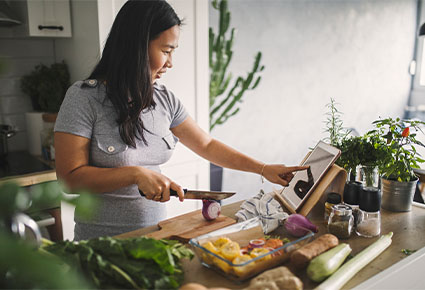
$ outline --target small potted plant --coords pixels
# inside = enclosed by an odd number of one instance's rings
[[[359,157],[359,168],[360,176],[359,181],[360,179],[365,187],[379,187],[380,178],[380,174],[379,169],[381,165],[386,163],[390,156],[388,152],[386,144],[383,140],[378,137],[374,135],[365,134],[361,139],[358,153]]]
[[[326,127],[325,131],[329,133],[329,136],[326,140],[332,145],[341,150],[341,156],[335,163],[344,168],[348,174],[348,181],[352,181],[361,180],[365,186],[374,187],[378,187],[379,177],[378,167],[388,157],[388,153],[386,149],[386,143],[378,137],[374,135],[366,134],[363,136],[352,136],[351,131],[343,127],[343,122],[341,118],[342,114],[337,108],[335,100],[331,98],[331,102],[326,105],[329,110],[326,114],[328,119],[325,121]]]
[[[70,85],[70,75],[66,64],[64,61],[60,63],[54,63],[49,67],[43,64],[37,65],[31,73],[22,77],[21,82],[21,88],[24,93],[30,96],[32,104],[34,110],[39,112],[56,113],[58,112],[64,98],[66,92]]]
[[[410,211],[415,191],[418,178],[413,171],[414,168],[419,168],[419,163],[425,162],[416,150],[415,146],[421,146],[425,147],[416,137],[418,131],[423,133],[420,127],[425,125],[422,121],[387,118],[378,120],[373,122],[375,129],[367,133],[385,142],[386,146],[381,148],[387,152],[387,156],[379,166],[381,175],[382,189],[382,207],[392,211]]]
[[[53,133],[47,131],[52,129],[66,92],[70,85],[70,75],[65,61],[60,63],[55,63],[50,66],[42,64],[38,65],[28,74],[22,77],[21,82],[21,88],[24,93],[28,95],[31,99],[32,106],[35,112],[27,112],[26,115],[29,152],[34,155],[43,155],[44,158],[50,160],[55,158],[51,146]],[[40,133],[46,128],[43,140],[44,145],[41,142]]]

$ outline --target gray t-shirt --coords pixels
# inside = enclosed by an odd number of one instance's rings
[[[55,132],[64,132],[84,137],[90,139],[89,165],[104,168],[114,168],[124,166],[140,166],[160,172],[159,166],[169,160],[178,140],[169,129],[182,123],[188,115],[181,102],[168,90],[162,85],[154,84],[154,98],[156,105],[155,109],[145,110],[141,113],[141,118],[146,129],[144,133],[148,144],[147,146],[140,140],[136,139],[136,148],[129,147],[120,137],[118,125],[116,121],[118,116],[110,101],[106,96],[106,87],[95,80],[88,80],[84,81],[78,81],[69,88],[59,112],[55,127]],[[137,185],[132,185],[113,191],[99,194],[100,200],[99,207],[93,210],[94,215],[90,220],[86,220],[76,215],[74,219],[76,223],[74,240],[87,239],[102,236],[111,236],[156,224],[166,216],[165,204],[148,200],[139,194]]]

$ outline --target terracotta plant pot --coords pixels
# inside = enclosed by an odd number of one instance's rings
[[[55,122],[57,118],[58,113],[43,113],[42,118],[44,122],[49,123],[55,123]]]

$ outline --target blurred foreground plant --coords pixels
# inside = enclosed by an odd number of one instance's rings
[[[60,259],[50,254],[38,250],[31,244],[14,235],[10,230],[10,220],[15,214],[27,211],[34,211],[45,208],[46,204],[58,203],[63,200],[80,208],[79,214],[89,217],[91,213],[96,206],[96,201],[93,195],[83,192],[79,192],[79,196],[75,198],[68,198],[64,196],[62,187],[56,182],[45,183],[38,185],[32,186],[30,190],[26,190],[14,182],[0,183],[0,288],[5,289],[19,289],[28,288],[43,289],[47,288],[64,289],[83,289],[90,288],[91,284],[86,281],[81,274],[65,265]]]

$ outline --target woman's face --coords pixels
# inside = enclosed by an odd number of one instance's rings
[[[152,84],[163,75],[167,70],[167,69],[172,67],[172,57],[174,50],[178,47],[178,43],[180,31],[179,25],[176,25],[163,32],[154,40],[150,41],[149,46],[149,60],[152,78]]]

